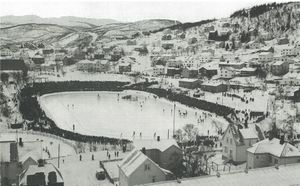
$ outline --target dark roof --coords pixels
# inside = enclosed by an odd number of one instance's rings
[[[19,59],[0,59],[0,71],[11,70],[15,70],[15,71],[19,70],[26,71],[27,69],[27,68],[23,60]]]

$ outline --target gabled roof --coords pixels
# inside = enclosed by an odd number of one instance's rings
[[[225,134],[230,130],[234,140],[237,145],[244,145],[244,140],[247,139],[257,139],[261,140],[264,138],[262,134],[260,134],[261,132],[260,128],[256,125],[253,127],[246,128],[240,129],[239,129],[237,125],[233,124],[229,124],[228,127],[225,132],[222,139],[224,139]]]
[[[162,152],[166,150],[172,146],[179,148],[178,144],[177,143],[174,139],[162,139],[159,141],[152,139],[144,139],[140,140],[134,140],[133,143],[134,147],[140,150],[143,148],[148,149],[157,149],[161,151]],[[195,81],[194,79],[193,81]]]
[[[51,172],[55,172],[57,177],[57,182],[60,183],[64,182],[63,179],[63,178],[59,170],[52,164],[45,164],[44,166],[40,167],[36,165],[30,165],[21,175],[21,179],[20,184],[28,185],[27,184],[27,176],[33,175],[37,173],[42,172],[45,174],[45,183],[48,183],[48,174]]]
[[[254,144],[254,145],[246,150],[249,152],[255,154],[269,154],[273,155],[277,157],[290,157],[299,156],[300,158],[300,150],[288,143],[286,143],[280,144],[280,140],[276,138],[271,139],[273,140],[266,139]]]
[[[157,168],[161,170],[162,174],[172,174],[170,171],[163,169],[149,158],[139,150],[133,150],[128,156],[123,159],[119,165],[120,168],[127,177],[128,177],[137,169],[146,161],[148,161],[152,163],[152,165],[156,166]]]

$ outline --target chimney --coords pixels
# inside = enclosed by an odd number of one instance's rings
[[[23,142],[21,136],[19,139],[19,146],[22,147],[23,147]]]
[[[144,146],[141,151],[142,153],[146,155],[146,148]]]
[[[160,136],[157,136],[157,140],[159,143],[160,139]]]
[[[43,159],[39,159],[38,162],[38,167],[44,167],[45,162],[44,161]]]
[[[282,146],[284,143],[284,136],[282,135],[279,142]]]

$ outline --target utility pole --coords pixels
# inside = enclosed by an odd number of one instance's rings
[[[60,144],[58,144],[58,169],[60,166]]]
[[[174,101],[174,105],[173,116],[173,138],[175,135],[175,113],[176,105]]]

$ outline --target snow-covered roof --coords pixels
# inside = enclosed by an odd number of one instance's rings
[[[288,143],[286,143],[280,144],[280,140],[276,138],[271,139],[273,140],[265,139],[255,144],[251,147],[246,150],[249,152],[255,154],[265,154],[265,153],[273,155],[279,157],[288,157],[299,156],[300,158],[300,150]]]
[[[45,164],[45,165],[40,167],[36,165],[31,165],[22,173],[21,178],[20,184],[27,185],[27,176],[31,175],[35,175],[37,173],[43,172],[45,175],[45,183],[48,183],[48,174],[51,172],[55,172],[57,177],[57,182],[60,183],[64,182],[63,179],[63,178],[59,170],[52,164]]]
[[[242,71],[253,72],[257,69],[249,67],[245,67],[240,70]]]
[[[140,151],[141,150],[133,150],[130,154],[121,161],[120,165],[120,169],[122,169],[122,170],[127,177],[131,175],[136,169],[148,159],[149,158]]]
[[[134,147],[141,150],[142,148],[149,149],[157,149],[161,151],[162,152],[168,149],[169,147],[174,146],[179,147],[177,143],[174,139],[160,139],[160,141],[159,141],[152,139],[143,139],[139,140],[134,140],[133,143]],[[195,81],[195,80],[196,79],[192,80]]]
[[[120,168],[127,177],[128,177],[138,168],[146,161],[148,161],[152,163],[152,165],[156,166],[157,168],[161,170],[162,174],[172,174],[171,172],[162,168],[157,164],[154,162],[139,150],[134,150],[129,154],[120,162],[119,166]]]
[[[221,173],[220,177],[214,176],[216,175],[210,176],[203,176],[191,178],[181,179],[179,183],[177,180],[152,183],[145,185],[169,186],[194,186],[198,185],[213,186],[237,186],[241,185],[245,186],[264,185],[280,186],[285,185],[294,185],[299,183],[300,177],[300,163],[295,163],[297,164],[292,164],[281,166],[277,169],[271,167],[252,169],[248,170],[248,174],[243,171],[225,174]]]
[[[243,129],[239,129],[240,132],[244,140],[245,139],[258,139],[258,136],[255,130],[256,129],[250,128],[247,128]]]
[[[283,61],[277,61],[272,64],[273,65],[281,65],[286,62]]]
[[[218,86],[224,83],[220,82],[221,81],[206,81],[208,82],[203,82],[202,85],[207,86]]]

